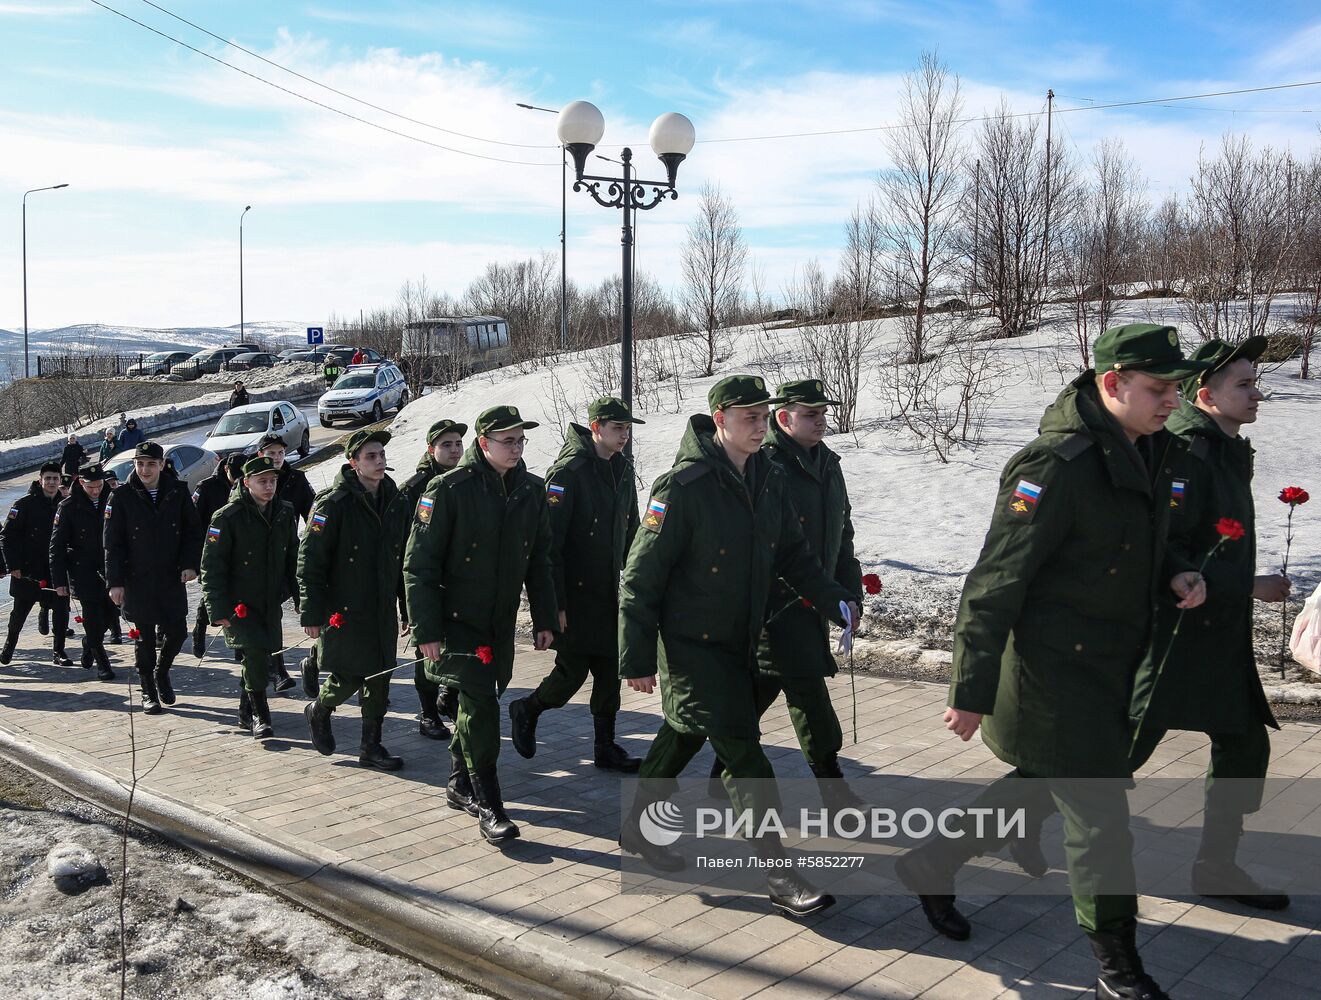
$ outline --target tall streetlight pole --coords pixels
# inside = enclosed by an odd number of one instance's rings
[[[67,183],[59,184],[25,191],[22,200],[22,266],[23,288],[24,342],[25,379],[30,377],[29,343],[27,282],[26,251],[26,197],[30,194],[43,191],[63,189],[69,187]]]
[[[567,218],[567,149],[562,145],[562,181],[561,188],[562,202],[560,239],[561,247],[560,331],[560,343],[562,350],[567,348],[567,254],[566,240]],[[516,106],[526,109],[554,114],[558,114],[554,110],[516,101]]]
[[[243,250],[243,219],[247,212],[251,209],[250,205],[245,207],[240,217],[239,263],[240,291],[240,343],[245,343],[244,300],[244,273]]]
[[[650,145],[667,170],[667,181],[649,181],[636,178],[632,164],[633,151],[626,147],[621,151],[622,177],[584,175],[586,159],[604,134],[604,119],[599,110],[589,102],[575,100],[560,111],[557,127],[558,138],[575,161],[575,191],[586,190],[596,202],[604,207],[622,209],[621,398],[631,407],[632,397],[633,313],[633,226],[636,213],[654,208],[665,198],[677,199],[676,181],[678,168],[695,143],[695,131],[691,122],[683,115],[671,112],[662,115],[653,122],[649,134]]]

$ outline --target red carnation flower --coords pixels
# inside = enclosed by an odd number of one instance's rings
[[[1283,489],[1279,495],[1280,501],[1289,505],[1294,506],[1308,502],[1310,496],[1308,492],[1300,487],[1296,486],[1290,486]]]
[[[128,633],[128,637],[131,641],[135,641],[139,640],[141,635],[140,630],[135,627],[130,629]]]
[[[245,604],[239,603],[234,608],[234,616],[239,619],[245,619],[248,615],[248,610]]]
[[[810,608],[813,606],[811,601],[803,596],[800,600],[801,605],[806,608]]]
[[[862,578],[862,582],[866,593],[872,595],[881,593],[882,589],[882,584],[878,575],[873,573],[867,573]]]
[[[330,627],[335,628],[341,627],[344,621],[344,616],[339,612],[335,612],[330,617],[328,623]]]
[[[80,615],[74,617],[74,621],[78,624],[82,624],[84,620],[82,616]]]
[[[478,646],[475,651],[476,658],[483,664],[490,664],[493,660],[493,649],[489,646]]]
[[[40,588],[44,589],[48,587],[48,580],[42,578],[39,582]]]
[[[1223,517],[1218,520],[1216,527],[1216,532],[1227,540],[1232,541],[1240,540],[1245,535],[1245,529],[1241,522],[1231,518]]]

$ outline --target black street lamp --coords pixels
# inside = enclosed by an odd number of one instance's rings
[[[576,101],[564,106],[559,115],[557,135],[576,165],[574,191],[586,190],[602,207],[622,209],[621,397],[630,408],[632,403],[633,315],[633,229],[635,212],[652,209],[667,197],[677,199],[676,180],[678,167],[695,144],[695,130],[690,120],[681,114],[671,112],[662,115],[653,122],[649,134],[650,145],[666,168],[667,181],[640,180],[634,174],[631,149],[626,147],[621,152],[622,178],[584,174],[587,158],[604,134],[604,119],[599,109],[587,101]]]
[[[63,189],[68,187],[67,182],[55,185],[25,191],[22,200],[22,265],[23,287],[24,341],[25,378],[30,377],[28,313],[27,280],[26,251],[26,197],[30,194],[43,191]]]
[[[240,238],[239,242],[240,284],[240,343],[245,343],[244,302],[244,271],[243,248],[243,219],[247,212],[251,209],[250,205],[245,207],[240,217]]]
[[[561,225],[560,237],[561,249],[560,328],[560,347],[567,350],[567,253],[566,240],[567,218],[567,152],[562,144]],[[516,106],[524,109],[556,114],[555,110],[516,101]]]

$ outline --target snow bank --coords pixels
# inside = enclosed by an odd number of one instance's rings
[[[81,845],[70,843],[61,843],[51,850],[47,858],[47,873],[50,878],[56,880],[64,879],[69,880],[96,881],[105,876],[105,871],[97,856]]]

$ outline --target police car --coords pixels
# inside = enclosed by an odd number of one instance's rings
[[[337,420],[379,422],[389,410],[399,411],[408,401],[409,392],[402,373],[393,362],[349,366],[329,390],[318,399],[318,413],[321,426],[329,427]]]

